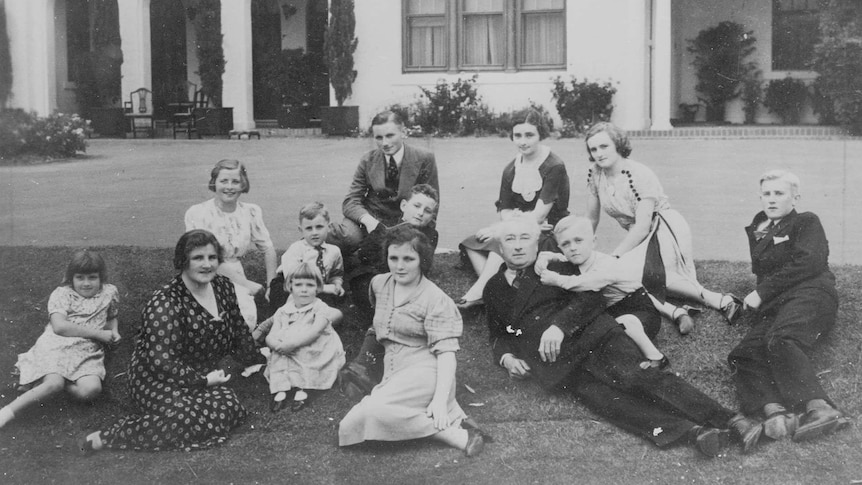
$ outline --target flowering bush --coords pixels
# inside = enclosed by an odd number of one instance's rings
[[[75,157],[77,153],[86,151],[86,139],[90,132],[89,121],[80,118],[77,114],[67,115],[60,113],[43,118],[17,109],[0,111],[0,158],[7,159],[24,155],[31,155],[50,159]]]
[[[610,81],[600,84],[596,82],[589,82],[585,79],[580,82],[573,76],[569,82],[564,81],[561,77],[556,77],[553,81],[554,86],[551,91],[557,107],[558,113],[563,121],[561,132],[562,136],[569,137],[584,133],[595,122],[609,120],[613,111],[612,99],[617,90]]]

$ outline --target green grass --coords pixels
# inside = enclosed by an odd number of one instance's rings
[[[109,358],[105,395],[92,405],[75,404],[62,396],[25,414],[0,431],[0,483],[424,483],[794,483],[847,484],[862,479],[862,434],[856,426],[815,442],[800,444],[787,442],[765,443],[752,455],[742,455],[735,446],[725,455],[708,461],[687,446],[660,451],[647,442],[609,425],[565,394],[549,395],[531,382],[512,382],[491,360],[483,313],[468,315],[458,359],[458,400],[467,412],[488,428],[495,440],[480,457],[468,460],[459,452],[428,441],[370,444],[344,449],[337,447],[337,425],[353,403],[336,391],[326,392],[300,413],[269,413],[267,384],[260,375],[231,381],[251,415],[223,446],[197,452],[104,452],[84,459],[75,452],[77,439],[132,411],[127,395],[125,374],[141,309],[153,290],[172,276],[171,250],[128,247],[100,247],[108,263],[110,281],[119,287],[121,297],[120,328],[125,340]],[[7,381],[19,353],[27,351],[47,324],[46,298],[58,284],[73,248],[0,247],[0,263],[4,276],[0,286],[0,374]],[[827,393],[853,417],[862,412],[862,330],[858,325],[862,308],[862,268],[855,266],[835,267],[841,299],[838,325],[814,357]],[[663,327],[657,342],[672,360],[672,369],[727,406],[738,406],[725,357],[746,330],[745,324],[729,328],[716,312],[708,311],[696,318],[697,327],[691,336],[680,337],[672,326]],[[748,264],[701,260],[698,271],[705,286],[745,295],[753,283]],[[458,296],[468,287],[473,275],[455,268],[457,255],[435,257],[434,279],[450,296]],[[339,329],[349,354],[355,353],[361,336],[350,310]],[[252,257],[246,264],[253,279],[262,280],[262,261]],[[3,385],[0,405],[11,401],[15,394]]]

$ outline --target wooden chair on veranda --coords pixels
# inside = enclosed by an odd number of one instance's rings
[[[192,133],[195,133],[200,140],[201,137],[197,129],[196,119],[194,115],[194,109],[200,106],[202,94],[197,88],[196,84],[186,80],[179,93],[179,101],[169,104],[173,111],[171,119],[173,138],[176,139],[176,134],[183,131],[187,134],[187,138],[191,139]]]
[[[129,127],[135,139],[138,132],[148,133],[150,138],[154,138],[154,117],[152,97],[152,91],[144,87],[130,92],[129,101],[124,103],[125,116],[129,123]]]

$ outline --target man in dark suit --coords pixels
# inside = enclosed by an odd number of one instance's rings
[[[548,390],[570,389],[587,406],[616,425],[650,440],[659,447],[682,442],[691,443],[706,456],[716,456],[725,444],[727,435],[726,428],[730,427],[743,442],[745,451],[750,450],[761,434],[760,425],[722,406],[677,376],[656,368],[642,369],[639,364],[644,359],[641,351],[612,317],[605,312],[604,301],[599,292],[574,293],[552,286],[543,286],[533,267],[537,257],[539,228],[535,221],[521,217],[502,222],[495,229],[505,263],[487,284],[484,292],[490,339],[495,361],[515,379],[534,377]],[[562,274],[577,274],[573,264],[554,262],[548,268]]]
[[[795,206],[799,198],[799,180],[794,174],[782,171],[772,171],[763,175],[760,182],[762,209],[746,229],[750,248],[753,272],[757,278],[757,287],[744,300],[745,309],[756,309],[752,328],[728,357],[737,385],[743,412],[749,415],[762,415],[765,419],[764,433],[775,440],[790,437],[795,441],[803,441],[829,433],[846,424],[847,420],[825,393],[809,358],[814,346],[835,324],[838,302],[835,279],[828,266],[828,242],[818,217],[811,212],[796,213]],[[794,412],[804,412],[800,419]]]
[[[439,193],[438,175],[434,153],[404,144],[404,120],[400,114],[389,110],[376,115],[372,121],[372,133],[378,148],[367,153],[363,156],[355,172],[349,189],[342,206],[345,219],[339,224],[332,224],[328,241],[339,246],[344,256],[353,252],[365,236],[380,227],[384,228],[397,224],[401,218],[400,200],[409,197],[412,187],[418,184],[429,184]]]

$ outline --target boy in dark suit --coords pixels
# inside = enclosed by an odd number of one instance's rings
[[[745,310],[755,310],[753,327],[727,358],[734,372],[743,412],[748,415],[764,414],[765,419],[764,434],[776,440],[791,436],[794,441],[803,441],[829,433],[848,422],[822,389],[810,360],[810,355],[815,345],[834,326],[838,303],[835,279],[828,266],[828,242],[818,217],[811,212],[796,213],[795,206],[799,199],[799,179],[790,172],[777,170],[765,173],[760,180],[760,196],[763,208],[746,229],[749,242],[753,272],[757,278],[757,287],[744,298]],[[804,413],[799,417],[796,410]]]

